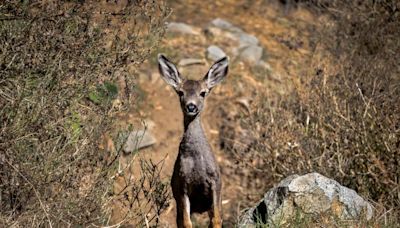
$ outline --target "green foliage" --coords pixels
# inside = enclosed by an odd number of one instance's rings
[[[82,132],[82,127],[80,117],[78,113],[74,112],[70,117],[68,123],[67,121],[68,126],[71,136],[71,141],[74,143],[76,143],[80,136]]]
[[[104,104],[108,103],[108,104],[113,100],[117,98],[118,94],[118,88],[116,84],[109,82],[104,82],[103,84],[99,85],[93,90],[89,92],[88,96],[89,100],[96,104]]]

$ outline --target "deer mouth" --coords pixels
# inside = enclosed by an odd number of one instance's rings
[[[185,111],[186,115],[190,116],[194,116],[198,114],[200,112],[197,110],[192,110],[194,111],[190,110],[187,110]]]
[[[186,114],[192,116],[197,115],[199,112],[199,110],[197,106],[193,104],[188,104],[185,109]]]

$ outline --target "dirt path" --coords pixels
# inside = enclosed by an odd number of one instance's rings
[[[179,1],[172,5],[174,12],[171,21],[185,22],[200,28],[213,19],[220,17],[228,19],[232,23],[242,27],[245,31],[255,35],[267,52],[267,61],[272,66],[273,72],[268,75],[255,75],[254,71],[243,63],[235,61],[231,63],[230,72],[224,83],[213,90],[211,95],[207,99],[205,109],[202,114],[203,126],[221,169],[223,186],[222,190],[224,222],[224,226],[233,227],[241,210],[255,201],[263,194],[264,189],[254,189],[257,184],[252,178],[246,175],[246,171],[237,165],[239,158],[234,159],[229,155],[220,150],[219,129],[226,116],[225,110],[232,111],[240,106],[237,101],[241,99],[253,100],[261,91],[270,90],[270,94],[277,93],[287,93],[292,85],[292,79],[297,76],[299,63],[303,55],[307,53],[306,48],[299,47],[291,48],[290,45],[295,45],[302,42],[307,46],[304,34],[299,32],[304,25],[302,21],[293,22],[284,17],[273,8],[267,8],[265,12],[256,4],[248,7],[245,2],[230,1],[202,3],[180,4]],[[152,132],[157,140],[156,145],[138,152],[138,157],[158,163],[163,160],[164,164],[161,175],[164,180],[170,180],[183,131],[182,115],[177,95],[159,76],[155,59],[151,59],[144,66],[136,86],[146,95],[143,103],[145,116],[155,123]],[[204,35],[198,36],[171,36],[167,35],[158,51],[166,54],[172,61],[177,62],[183,58],[198,58],[205,59],[204,51],[211,43]],[[160,227],[175,227],[176,207],[171,193],[170,207],[160,216]],[[207,64],[180,68],[182,74],[190,78],[201,79],[212,62],[206,60]],[[192,219],[195,226],[204,227],[208,222],[207,214],[199,216],[195,215]],[[293,17],[310,20],[308,13],[301,11],[294,11]],[[139,170],[134,166],[133,172],[137,174]],[[251,16],[251,21],[242,15]],[[221,11],[215,12],[215,6]],[[131,116],[137,116],[134,112]]]
[[[161,163],[163,164],[160,176],[164,181],[169,181],[171,177],[176,157],[178,153],[179,145],[183,131],[183,118],[179,103],[179,99],[174,90],[163,81],[159,75],[156,66],[148,73],[139,78],[137,86],[140,87],[146,98],[144,102],[145,106],[146,119],[151,120],[154,125],[151,129],[151,134],[156,138],[157,143],[150,147],[140,150],[134,159],[128,156],[123,159],[132,161],[131,168],[133,176],[140,176],[140,169],[139,160],[151,160],[154,164]],[[208,101],[202,115],[203,125],[210,143],[214,149],[217,159],[220,164],[223,160],[222,152],[218,150],[218,126],[213,126],[217,120],[215,117],[215,107],[218,106],[218,100],[222,99],[221,92],[224,91],[220,88],[212,92],[215,92]],[[170,204],[166,211],[161,215],[160,222],[161,227],[175,227],[176,210],[174,201],[172,197],[172,193],[170,193]],[[200,77],[208,70],[208,66],[204,65],[200,66],[190,67],[187,69],[182,69],[181,72],[185,72],[188,70]],[[129,174],[126,174],[117,178],[115,186],[115,192],[118,192],[126,186],[126,179]],[[122,118],[122,122],[127,123],[137,123],[138,113],[135,111]],[[208,217],[205,213],[204,215],[194,215],[194,224],[204,226],[207,222]],[[120,221],[125,213],[119,213],[119,210],[124,211],[124,205],[117,205],[114,215],[114,221]],[[224,198],[230,198],[224,196],[230,194],[231,193],[223,191]],[[229,200],[224,201],[226,207]]]
[[[148,103],[153,107],[151,113],[150,119],[154,121],[155,125],[154,134],[158,142],[154,147],[143,153],[144,157],[151,159],[156,162],[160,161],[165,158],[162,177],[170,179],[177,154],[179,146],[180,138],[182,134],[182,116],[179,109],[178,99],[172,90],[168,88],[164,82],[159,77],[153,79],[153,83],[143,82],[140,85],[146,93],[148,98]],[[175,218],[175,205],[173,200],[171,200],[170,205],[166,212],[161,216],[161,226],[170,227],[171,224],[174,224]]]
[[[150,76],[154,77],[149,80],[141,80],[138,85],[145,91],[147,98],[146,102],[151,108],[149,117],[154,123],[153,133],[159,143],[150,148],[140,152],[141,156],[145,159],[152,159],[156,164],[164,159],[162,178],[170,179],[173,171],[173,167],[178,153],[179,145],[183,131],[183,117],[180,109],[179,100],[175,92],[159,77],[158,73],[154,73]],[[222,160],[216,145],[218,142],[218,134],[217,127],[210,127],[210,119],[212,116],[206,114],[212,113],[213,104],[208,107],[207,105],[202,117],[203,121],[203,126],[205,129],[210,143],[215,149],[218,161]],[[170,205],[166,212],[161,217],[161,226],[170,227],[174,227],[176,212],[175,203],[173,199],[171,199]],[[207,68],[204,66],[193,70],[195,70],[200,77]],[[195,217],[198,219],[197,223],[202,224],[207,216],[205,215]]]

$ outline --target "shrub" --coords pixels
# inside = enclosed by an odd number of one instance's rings
[[[108,3],[84,3],[80,1],[52,1],[45,3],[38,1],[5,1],[0,4],[0,116],[1,120],[0,139],[0,224],[19,226],[29,225],[34,226],[107,224],[107,204],[112,193],[110,174],[114,165],[105,159],[105,152],[97,148],[102,134],[110,128],[115,113],[126,109],[131,102],[130,92],[133,87],[132,70],[147,58],[157,44],[164,31],[163,24],[169,10],[163,2],[134,1],[122,7]]]
[[[236,150],[235,156],[239,156],[244,165],[252,171],[249,175],[264,178],[261,182],[251,181],[265,188],[270,187],[284,177],[295,173],[299,174],[314,171],[330,177],[349,187],[354,189],[366,197],[383,205],[388,209],[395,208],[394,213],[399,213],[400,201],[399,167],[400,163],[400,69],[398,65],[400,57],[400,6],[398,1],[338,1],[303,1],[308,8],[329,17],[326,24],[310,30],[314,52],[302,63],[307,66],[302,77],[293,80],[296,89],[288,96],[273,96],[267,92],[262,93],[252,107],[252,113],[238,113],[235,118],[245,130],[249,130],[256,140],[244,149]]]
[[[333,1],[329,7],[321,10],[330,14],[336,25],[326,27],[320,41],[323,47],[329,51],[328,56],[331,67],[320,68],[323,64],[315,63],[315,75],[310,75],[307,85],[310,91],[303,101],[304,107],[303,116],[309,116],[310,120],[307,135],[308,141],[315,140],[312,145],[321,153],[320,169],[336,178],[344,184],[359,191],[370,198],[381,202],[390,207],[400,207],[399,191],[400,137],[399,133],[400,109],[399,103],[400,93],[400,70],[397,63],[400,58],[400,5],[395,1],[353,1],[349,3],[345,1]],[[305,125],[305,117],[301,121]]]

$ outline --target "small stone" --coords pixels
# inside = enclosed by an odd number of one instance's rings
[[[243,33],[239,34],[239,44],[241,48],[244,47],[252,45],[257,46],[259,42],[258,38],[257,38],[254,36],[246,33]]]
[[[216,61],[226,56],[225,52],[220,48],[218,46],[212,45],[208,47],[206,53],[207,58],[211,60]]]
[[[252,65],[256,64],[260,59],[261,59],[263,51],[263,48],[259,46],[252,45],[247,47],[241,52],[240,57],[241,60]]]
[[[185,66],[192,65],[201,64],[199,65],[205,64],[205,61],[202,59],[187,58],[185,59],[181,59],[178,64],[180,66]]]
[[[195,30],[193,27],[184,23],[170,22],[167,26],[167,32],[172,33],[177,33],[193,35],[199,35],[200,32]]]
[[[239,39],[236,33],[231,32],[217,27],[214,27],[210,26],[204,30],[204,33],[208,36],[215,39],[222,39],[231,41],[235,42],[239,42]]]
[[[152,120],[148,119],[144,119],[146,120],[143,120],[142,124],[145,129],[149,129],[151,131],[153,128],[154,130],[155,124]]]
[[[220,18],[218,18],[211,21],[211,25],[221,29],[228,30],[234,32],[244,32],[241,29],[233,25],[229,22]]]
[[[265,71],[271,72],[272,70],[272,68],[269,63],[268,63],[264,61],[261,60],[257,62],[255,66]]]
[[[247,97],[241,97],[243,98],[238,98],[236,101],[237,103],[241,105],[249,112],[250,112],[250,108],[251,98]]]
[[[148,129],[140,129],[142,130],[137,130],[133,131],[129,134],[128,138],[122,150],[126,153],[131,153],[141,149],[152,145],[156,143],[156,139],[155,138]]]

